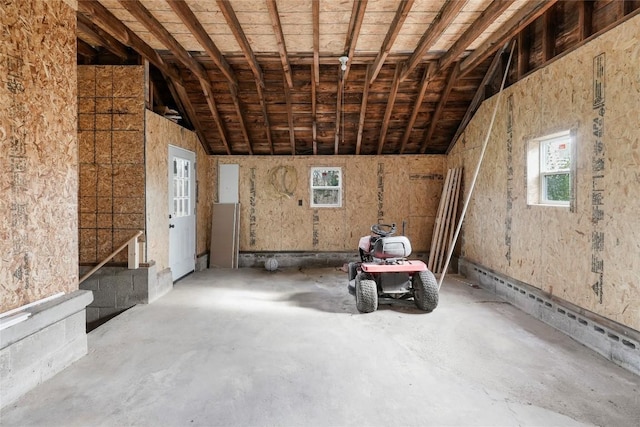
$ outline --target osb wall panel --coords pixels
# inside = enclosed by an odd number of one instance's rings
[[[184,128],[165,118],[146,109],[145,114],[146,163],[147,253],[148,259],[156,262],[159,270],[169,268],[169,229],[168,206],[169,189],[168,174],[168,155],[169,145],[173,145],[196,153],[197,202],[196,207],[196,254],[206,253],[210,231],[211,206],[213,201],[212,184],[210,178],[211,171],[207,157],[195,133]]]
[[[144,116],[144,70],[142,66],[78,66],[78,96],[79,186],[79,247],[81,263],[96,263],[101,261],[138,231],[145,229]],[[127,261],[127,252],[123,250],[113,258],[115,262]]]
[[[78,188],[76,118],[76,21],[75,12],[63,1],[0,1],[0,116],[0,238],[0,313],[57,293],[77,290],[78,269],[77,260],[77,192]]]
[[[471,260],[549,292],[579,306],[640,331],[640,160],[640,74],[637,60],[640,56],[640,16],[630,20],[507,89],[501,99],[486,155],[464,225],[462,254]],[[563,129],[575,129],[577,133],[577,163],[575,212],[562,208],[526,205],[526,141]],[[448,158],[448,167],[465,166],[465,188],[469,188],[471,178],[497,96],[483,104]],[[512,153],[508,149],[510,136]]]
[[[445,156],[356,156],[230,157],[216,157],[213,169],[216,176],[218,164],[240,164],[239,194],[241,206],[240,250],[245,252],[264,251],[357,251],[358,238],[370,233],[370,226],[375,223],[396,223],[400,231],[404,220],[406,234],[410,237],[414,251],[427,251],[430,245],[433,225],[443,184]],[[341,167],[343,176],[343,200],[341,208],[310,208],[310,169],[317,166]],[[274,185],[270,176],[279,176]],[[284,190],[291,191],[290,195],[283,194]]]

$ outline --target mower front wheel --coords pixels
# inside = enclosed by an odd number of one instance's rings
[[[362,313],[368,313],[376,311],[378,304],[378,296],[376,282],[365,278],[367,277],[361,274],[357,276],[355,286],[356,306],[357,310]]]
[[[432,311],[437,307],[439,299],[438,290],[438,285],[434,275],[428,270],[414,274],[412,281],[415,305],[421,310],[428,312]]]

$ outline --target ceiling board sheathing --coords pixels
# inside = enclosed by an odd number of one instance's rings
[[[147,10],[157,22],[147,28],[126,10],[121,0],[97,0],[99,4],[159,54],[173,86],[183,87],[181,94],[191,106],[199,134],[206,136],[207,152],[220,155],[228,153],[246,155],[337,154],[446,153],[476,93],[491,95],[502,72],[502,61],[490,77],[484,76],[497,51],[522,30],[522,16],[530,27],[526,34],[531,37],[524,72],[544,64],[540,51],[543,20],[544,11],[552,11],[561,30],[556,50],[564,52],[581,42],[577,35],[590,31],[578,28],[575,3],[534,0],[356,0],[265,0],[183,0],[200,25],[186,24],[167,0],[132,0]],[[596,30],[625,18],[616,11],[624,9],[626,14],[638,13],[640,2],[631,2],[624,8],[608,7],[612,0],[596,0],[588,20]],[[158,65],[157,60],[138,41],[134,49],[122,28],[101,29]],[[91,41],[92,49],[79,51],[87,59],[110,48],[101,49],[94,37]],[[179,52],[163,34],[165,29],[189,55]],[[338,58],[350,53],[346,73],[342,74]],[[314,34],[314,1],[318,1],[318,32]],[[489,90],[483,93],[479,86],[483,80],[488,81]],[[191,34],[199,28],[203,29],[204,37]],[[417,106],[424,80],[426,90]],[[212,97],[207,99],[204,94],[210,86]],[[80,0],[79,10],[82,14],[84,0]],[[84,12],[94,10],[85,3]],[[517,26],[509,20],[517,15]],[[123,52],[112,46],[116,55]],[[429,66],[432,72],[423,79]],[[314,51],[314,37],[319,43]]]

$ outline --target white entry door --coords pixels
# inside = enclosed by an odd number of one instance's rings
[[[169,261],[173,282],[193,271],[195,267],[196,235],[196,221],[195,210],[196,206],[195,189],[195,153],[169,145],[169,198],[168,202],[169,208]]]

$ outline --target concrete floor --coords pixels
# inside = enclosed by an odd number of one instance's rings
[[[173,291],[152,305],[137,306],[90,333],[88,355],[2,412],[1,426],[181,426],[210,425],[286,426],[533,425],[572,425],[640,426],[640,378],[616,366],[566,336],[454,276],[444,282],[438,309],[427,315],[409,306],[381,306],[377,313],[358,315],[353,298],[346,290],[346,274],[332,269],[269,272],[251,269],[234,270],[212,270],[196,273],[177,283]]]

